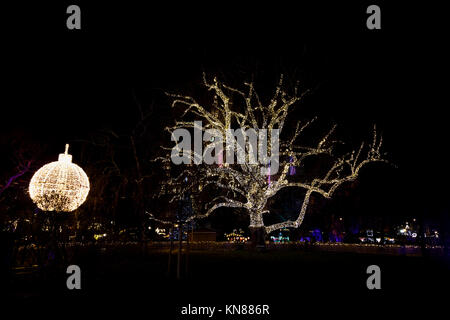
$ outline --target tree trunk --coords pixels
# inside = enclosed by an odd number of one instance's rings
[[[189,225],[187,225],[187,235],[186,248],[186,252],[185,257],[186,255],[185,262],[185,276],[187,279],[189,268],[189,256],[190,252],[189,233]]]
[[[257,210],[255,210],[250,213],[250,233],[251,233],[250,237],[253,249],[254,248],[265,248],[265,229],[263,219],[263,213]]]
[[[182,225],[180,222],[178,232],[179,243],[177,257],[177,279],[180,279],[181,277],[181,263],[182,245],[182,238],[183,236]]]
[[[169,232],[170,243],[168,259],[168,265],[167,274],[169,278],[171,274],[172,257],[173,247],[173,225],[172,225]]]
[[[421,253],[423,257],[424,257],[428,256],[428,252],[426,248],[425,237],[424,238],[425,230],[424,219],[423,217],[419,217],[419,235],[418,235],[420,243]]]
[[[250,227],[250,231],[251,233],[250,237],[252,245],[253,248],[262,249],[266,247],[265,242],[265,228],[263,227]]]

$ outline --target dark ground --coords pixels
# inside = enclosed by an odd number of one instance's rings
[[[166,276],[168,253],[163,251],[151,252],[144,256],[138,248],[118,248],[111,250],[92,248],[80,250],[71,262],[80,266],[82,271],[82,290],[70,292],[65,285],[67,275],[61,270],[52,270],[47,277],[44,272],[33,271],[15,275],[8,299],[31,307],[18,309],[26,312],[49,308],[82,313],[89,312],[100,316],[111,313],[114,317],[122,314],[130,316],[144,313],[148,319],[201,319],[202,317],[180,317],[180,306],[194,305],[222,307],[226,304],[270,304],[271,319],[303,318],[306,309],[320,317],[339,314],[349,318],[361,317],[365,314],[384,316],[403,316],[417,309],[433,313],[445,307],[443,303],[447,296],[449,281],[449,261],[441,257],[390,256],[365,254],[321,252],[304,250],[274,250],[259,252],[243,250],[229,251],[191,251],[189,262],[189,276],[177,282],[174,269],[172,278]],[[381,290],[370,291],[366,287],[366,267],[373,264],[381,266]],[[223,319],[247,319],[251,316],[227,316]],[[262,316],[253,318],[270,319]]]

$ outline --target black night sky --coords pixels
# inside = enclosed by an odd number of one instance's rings
[[[52,157],[65,142],[83,138],[100,129],[111,128],[119,132],[128,130],[137,116],[137,102],[146,108],[153,103],[155,126],[162,126],[158,116],[169,105],[163,91],[180,92],[190,90],[200,84],[202,72],[236,78],[252,75],[270,88],[281,72],[315,92],[305,101],[307,113],[335,121],[346,138],[369,132],[374,122],[383,131],[386,153],[399,168],[374,181],[374,190],[389,199],[384,210],[410,212],[442,210],[448,208],[447,189],[441,182],[449,175],[446,169],[446,130],[445,104],[441,99],[443,84],[436,75],[441,74],[442,34],[438,19],[424,19],[430,12],[419,6],[386,4],[382,31],[371,32],[365,28],[364,4],[334,4],[322,3],[315,6],[296,6],[287,3],[278,5],[239,5],[223,4],[144,6],[134,5],[81,3],[88,8],[83,16],[83,29],[79,32],[71,32],[65,28],[65,16],[58,14],[66,5],[30,5],[12,8],[6,21],[13,32],[6,34],[3,47],[2,134],[14,131],[40,144],[45,157]],[[415,19],[420,12],[422,19]]]

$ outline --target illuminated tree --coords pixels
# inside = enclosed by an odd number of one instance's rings
[[[4,135],[2,141],[0,143],[4,149],[12,149],[10,156],[9,154],[10,162],[16,167],[9,170],[3,167],[3,173],[0,177],[0,183],[5,182],[0,185],[0,201],[2,201],[5,192],[14,185],[28,173],[32,170],[32,166],[34,162],[35,152],[36,147],[25,141],[25,138],[21,137],[14,139],[12,135]],[[7,143],[3,142],[4,139]],[[4,157],[6,157],[5,153]]]
[[[270,164],[230,164],[226,162],[213,165],[197,164],[184,165],[182,172],[174,178],[169,178],[163,182],[163,190],[173,189],[178,191],[171,194],[171,202],[181,199],[187,190],[197,190],[204,193],[208,196],[213,194],[212,188],[219,192],[218,197],[210,197],[203,212],[197,212],[186,220],[205,218],[221,207],[239,208],[249,214],[252,232],[261,241],[262,235],[284,228],[298,228],[302,223],[312,195],[316,194],[330,199],[340,186],[357,178],[362,168],[367,164],[373,162],[385,162],[380,151],[382,140],[374,128],[373,139],[369,144],[361,143],[359,148],[344,154],[337,152],[337,142],[331,138],[337,126],[333,126],[317,139],[311,139],[311,143],[299,143],[305,132],[310,129],[316,118],[304,122],[298,121],[287,139],[283,131],[288,116],[292,110],[302,99],[307,92],[299,93],[297,84],[291,96],[286,90],[281,76],[272,98],[265,104],[256,92],[253,83],[244,83],[245,90],[233,88],[215,78],[209,83],[204,75],[202,82],[213,98],[209,105],[202,104],[191,96],[168,94],[173,100],[172,107],[183,107],[182,119],[176,121],[174,125],[166,129],[172,134],[176,129],[183,128],[197,129],[198,125],[196,121],[201,120],[205,129],[215,129],[225,138],[229,129],[241,128],[245,130],[251,128],[257,130],[266,129],[270,133],[274,129],[278,129],[280,134],[279,156],[279,171],[270,175]],[[296,187],[304,190],[303,202],[296,218],[265,226],[264,217],[270,212],[267,201],[283,189],[289,187]],[[291,181],[296,176],[292,174],[293,167],[302,167],[308,159],[316,159],[323,168],[312,177],[305,178],[301,181]],[[168,166],[171,162],[170,154],[173,148],[162,148],[169,153],[156,159]],[[196,153],[195,148],[187,154],[194,164],[202,155]],[[206,149],[214,144],[213,140],[203,142]],[[240,152],[238,144],[233,144],[231,152]],[[247,155],[251,153],[249,143],[245,147]],[[189,177],[189,183],[180,183]],[[216,157],[221,158],[224,154],[217,154]],[[269,175],[263,169],[269,169]],[[223,153],[230,151],[226,149]]]
[[[14,131],[8,133],[3,134],[0,139],[0,144],[3,151],[2,156],[2,171],[0,174],[0,213],[0,229],[11,230],[20,230],[13,225],[19,226],[33,220],[33,215],[28,206],[22,205],[28,202],[26,191],[28,187],[29,177],[33,172],[38,156],[43,146],[39,146],[30,141],[28,137],[20,132]]]

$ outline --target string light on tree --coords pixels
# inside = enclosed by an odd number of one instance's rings
[[[272,99],[264,103],[256,92],[253,83],[245,83],[245,89],[237,89],[222,83],[216,78],[209,83],[204,75],[203,84],[214,97],[214,103],[205,106],[190,96],[175,94],[168,94],[173,99],[171,107],[180,106],[184,109],[183,117],[188,114],[207,123],[205,129],[214,129],[221,133],[224,142],[229,130],[235,127],[263,129],[270,133],[273,128],[280,131],[279,172],[267,175],[261,169],[262,164],[229,164],[225,162],[218,166],[204,165],[188,166],[179,176],[163,182],[166,187],[180,185],[180,179],[188,175],[196,178],[183,185],[183,190],[173,195],[171,202],[179,199],[186,191],[194,189],[198,185],[197,189],[212,195],[212,188],[218,189],[217,196],[207,203],[204,211],[188,218],[187,221],[207,217],[220,207],[239,208],[250,216],[250,228],[261,231],[266,234],[285,228],[298,228],[302,223],[313,195],[331,198],[339,187],[358,178],[361,169],[371,162],[386,162],[381,151],[382,139],[374,126],[373,139],[370,143],[361,143],[360,147],[347,153],[338,153],[336,149],[337,141],[332,140],[335,125],[318,137],[309,137],[309,142],[298,143],[301,137],[304,141],[305,132],[317,120],[299,121],[290,137],[282,136],[285,122],[294,106],[299,103],[308,91],[300,94],[296,85],[292,96],[285,90],[281,76]],[[294,187],[303,190],[303,202],[297,216],[291,219],[269,225],[264,224],[264,217],[269,213],[268,200],[285,188]],[[324,165],[316,175],[306,176],[299,181],[295,181],[295,168],[305,168],[305,162],[311,158],[320,159],[326,157],[327,161],[317,162]],[[165,129],[172,134],[178,128],[196,128],[196,121],[186,120],[176,120],[173,126]],[[171,163],[170,153],[172,148],[162,147],[168,153],[155,159],[167,165]],[[190,157],[192,162],[203,157],[194,150],[182,150]],[[239,144],[232,144],[232,150],[225,149],[224,154],[238,154]],[[250,144],[246,144],[245,154],[251,154]],[[214,142],[203,141],[207,145]]]
[[[55,211],[70,212],[76,210],[79,206],[85,202],[90,189],[89,179],[83,169],[72,162],[72,155],[68,154],[69,145],[66,144],[65,153],[59,155],[58,161],[52,162],[45,165],[36,172],[30,181],[29,192],[31,198],[41,210],[48,211]]]

